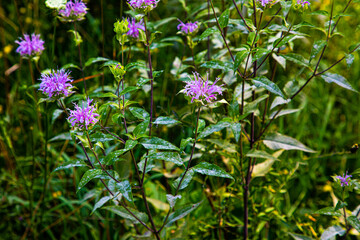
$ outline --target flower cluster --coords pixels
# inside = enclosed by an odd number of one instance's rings
[[[142,8],[144,9],[149,7],[150,8],[152,9],[156,7],[158,2],[161,0],[128,0],[128,2],[130,5],[132,7],[137,9]]]
[[[70,115],[68,119],[72,126],[73,127],[76,125],[80,128],[86,127],[84,128],[88,129],[89,125],[95,124],[99,120],[95,117],[97,117],[100,115],[96,113],[96,109],[94,105],[93,107],[91,104],[93,100],[88,99],[86,103],[85,100],[82,104],[82,107],[80,107],[76,104],[74,104],[75,108],[75,110],[70,110]]]
[[[139,36],[139,29],[145,31],[145,28],[143,24],[143,20],[141,18],[140,22],[136,22],[135,18],[131,18],[131,19],[127,21],[129,22],[128,25],[129,30],[126,34],[134,38],[138,38]]]
[[[349,178],[353,176],[351,175],[347,175],[347,173],[345,174],[342,175],[344,176],[336,176],[336,178],[340,180],[341,184],[341,187],[344,187],[345,185],[348,186],[349,184],[349,180],[350,180]]]
[[[222,90],[221,86],[216,85],[216,84],[219,79],[215,79],[217,80],[212,84],[210,84],[208,77],[208,75],[206,80],[205,80],[201,77],[199,73],[195,72],[193,72],[194,80],[189,76],[190,80],[186,85],[184,91],[184,93],[188,96],[192,97],[191,103],[192,102],[196,99],[200,101],[204,104],[201,100],[206,100],[208,104],[209,103],[213,102],[212,101],[217,99],[217,94],[223,95],[222,94]]]
[[[60,9],[59,11],[59,15],[60,15],[62,20],[67,21],[78,21],[83,20],[87,12],[87,9],[85,3],[82,2],[82,0],[74,0],[74,2],[71,0],[70,1],[66,3],[65,9]]]
[[[40,39],[40,34],[34,34],[34,33],[30,36],[24,33],[24,39],[20,38],[20,41],[15,41],[15,43],[19,44],[19,46],[16,51],[16,52],[20,53],[21,56],[26,58],[27,57],[35,56],[36,55],[40,55],[44,49],[44,41]]]
[[[54,96],[62,96],[60,95],[68,96],[71,90],[72,85],[69,83],[73,81],[70,76],[69,78],[70,72],[63,69],[59,70],[52,71],[50,74],[42,74],[40,79],[39,80],[41,81],[39,90],[50,97],[50,98]]]
[[[310,3],[309,1],[305,0],[297,0],[296,5],[299,6],[301,5],[304,9],[305,8],[309,7]]]
[[[179,19],[177,20],[181,23],[177,26],[177,29],[181,31],[186,34],[188,34],[194,32],[198,27],[197,22],[191,23],[193,22],[189,22],[185,24],[180,20]]]

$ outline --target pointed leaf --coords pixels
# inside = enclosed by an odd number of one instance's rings
[[[211,60],[206,62],[199,66],[202,67],[213,69],[220,69],[227,72],[231,71],[234,67],[232,63],[231,62],[227,62],[218,60]]]
[[[253,84],[257,87],[262,87],[269,91],[270,92],[275,94],[285,99],[286,98],[283,93],[277,85],[273,82],[272,82],[267,78],[263,76],[259,77],[257,77],[252,80]]]
[[[230,127],[231,125],[232,124],[226,121],[221,121],[216,124],[213,124],[207,127],[199,134],[198,139],[204,138],[210,135],[215,132],[218,132],[227,127]]]
[[[278,112],[276,111],[272,112],[269,117],[271,119],[275,118],[273,117],[277,118],[281,116],[282,116],[294,113],[300,111],[300,109],[284,109],[286,110],[281,110],[276,116],[274,115]]]
[[[179,149],[175,146],[167,141],[156,137],[151,137],[153,138],[142,138],[140,142],[146,149],[151,149],[168,150],[174,150],[179,151]]]
[[[309,67],[308,60],[304,59],[305,58],[301,55],[292,53],[290,53],[286,55],[280,55],[288,61],[290,61],[297,64],[305,67]]]
[[[149,125],[149,122],[151,121],[146,120],[141,123],[137,125],[133,131],[134,136],[137,138],[140,136],[144,135],[145,134],[147,129]]]
[[[95,58],[91,58],[87,60],[84,66],[84,68],[89,66],[94,63],[107,61],[110,59],[102,57],[97,57]]]
[[[109,206],[101,208],[107,210],[108,210],[120,216],[129,220],[134,224],[138,224],[141,223],[124,208],[125,207],[119,206]],[[147,214],[140,212],[132,208],[128,207],[127,207],[134,215],[144,223],[148,221],[148,219]]]
[[[341,87],[345,88],[352,91],[357,92],[343,76],[337,74],[329,73],[324,73],[322,76],[323,79],[328,83],[334,83],[340,86]]]
[[[316,40],[318,41],[314,42],[313,47],[310,54],[310,61],[315,58],[318,53],[324,48],[327,43],[325,40]]]
[[[187,206],[184,206],[181,208],[177,210],[170,214],[168,218],[168,222],[166,223],[165,227],[168,227],[172,225],[173,223],[189,214],[190,213],[198,207],[202,202],[201,202]]]
[[[111,199],[111,196],[104,196],[106,197],[102,197],[95,205],[91,213],[91,215],[99,208],[100,208],[107,202]]]
[[[87,183],[93,179],[97,178],[106,179],[110,179],[110,177],[104,172],[100,169],[91,169],[86,172],[85,173],[82,177],[78,185],[77,192],[84,187]]]
[[[342,236],[344,235],[346,231],[339,226],[335,225],[328,228],[323,232],[320,238],[320,240],[330,240],[334,239],[337,235]]]
[[[183,164],[182,160],[180,156],[177,152],[157,152],[159,153],[152,154],[147,157],[150,159],[157,160],[161,160],[168,161],[172,162],[178,165],[182,165]]]
[[[234,66],[233,70],[235,71],[238,67],[239,69],[240,64],[242,63],[249,53],[247,49],[245,49],[241,51],[236,54],[235,59]]]
[[[252,175],[253,179],[255,177],[265,176],[270,170],[273,164],[276,160],[272,158],[271,159],[267,159],[263,162],[259,163],[255,165],[253,171],[252,170]],[[279,150],[274,153],[273,153],[272,157],[276,158],[276,159],[285,151],[283,150]]]
[[[241,123],[232,123],[231,125],[231,129],[234,135],[236,143],[237,141],[238,143],[241,133]]]
[[[116,185],[120,192],[129,202],[133,202],[133,198],[131,186],[129,181],[127,180],[123,180],[125,181],[117,182]]]
[[[174,196],[170,194],[167,194],[166,196],[167,200],[169,203],[171,208],[173,208],[175,205],[178,199],[181,199],[181,195],[178,195]]]
[[[155,121],[154,124],[165,125],[169,125],[179,123],[181,123],[177,120],[173,119],[169,117],[163,117],[162,116],[158,117]]]
[[[360,231],[360,220],[355,216],[349,216],[347,219],[347,220],[353,228],[354,227],[359,233]]]
[[[187,172],[179,188],[179,190],[181,190],[187,187],[192,179],[195,173],[193,169],[191,167]],[[175,189],[177,189],[181,179],[184,174],[183,172],[173,183],[174,184],[172,184]]]
[[[335,216],[340,217],[342,215],[340,211],[338,210],[339,211],[334,211],[334,208],[332,207],[326,207],[324,208],[323,208],[313,213],[316,214],[320,214],[324,215]]]
[[[307,152],[317,152],[309,148],[297,140],[288,136],[282,135],[278,133],[273,133],[268,135],[267,135],[263,141],[265,145],[271,149],[276,150],[280,149],[289,150],[299,150]]]
[[[83,161],[79,160],[71,160],[67,162],[56,168],[52,171],[52,173],[57,171],[70,168],[74,167],[87,166]]]
[[[290,233],[289,231],[289,235],[295,240],[313,240],[313,239],[304,235],[297,234],[295,233]]]
[[[273,159],[271,160],[279,161],[279,159],[264,151],[260,150],[252,149],[254,150],[250,150],[246,155],[247,157],[258,158]]]
[[[229,19],[230,11],[229,9],[226,9],[221,15],[218,20],[219,22],[220,27],[223,28],[227,27],[228,23],[229,23]]]
[[[119,96],[125,95],[126,94],[137,90],[141,88],[140,87],[130,86],[129,86],[124,89],[120,91]]]
[[[137,118],[140,119],[144,120],[148,118],[149,118],[150,114],[146,111],[144,109],[136,107],[129,107],[130,112]]]
[[[199,38],[199,42],[200,41],[214,33],[220,33],[220,31],[214,27],[212,28],[208,28],[203,32]]]
[[[229,174],[221,168],[216,165],[205,162],[202,162],[197,165],[191,168],[193,170],[198,173],[210,176],[215,176],[225,178],[229,178],[233,180],[235,179]]]

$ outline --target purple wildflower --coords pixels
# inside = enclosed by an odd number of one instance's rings
[[[136,22],[135,18],[131,18],[131,21],[128,19],[129,24],[128,25],[129,30],[126,34],[134,38],[138,38],[139,36],[139,29],[145,31],[145,28],[143,24],[143,20],[141,18],[140,22],[136,23]]]
[[[180,20],[178,18],[178,20],[180,23],[177,27],[178,30],[180,30],[186,34],[192,33],[193,32],[198,28],[197,22],[191,23],[193,22],[189,22],[185,24]]]
[[[351,175],[347,175],[347,173],[345,174],[342,175],[344,176],[336,176],[336,178],[340,180],[341,184],[341,187],[344,187],[344,185],[348,186],[349,184],[349,180],[350,180],[349,178],[353,176]]]
[[[78,21],[83,19],[87,12],[87,9],[85,3],[82,2],[82,0],[73,0],[75,1],[71,0],[70,1],[66,3],[66,5],[65,9],[61,9],[59,10],[59,14],[62,18],[63,20],[68,21],[72,21],[76,20]]]
[[[24,39],[20,38],[20,41],[15,41],[15,43],[19,44],[19,46],[16,51],[17,52],[23,57],[29,57],[37,55],[40,55],[44,49],[44,41],[40,39],[40,34],[36,34],[34,33],[30,36],[24,33]]]
[[[70,92],[72,85],[69,83],[73,81],[69,76],[70,72],[63,69],[59,70],[53,71],[49,74],[42,74],[40,79],[41,81],[39,90],[50,97],[55,96],[63,95],[68,96]]]
[[[186,95],[192,97],[191,103],[192,102],[196,99],[202,102],[203,98],[204,99],[208,102],[206,103],[211,103],[212,101],[217,99],[217,94],[218,94],[222,95],[222,91],[221,86],[215,85],[218,82],[219,78],[217,78],[213,84],[209,84],[208,75],[206,80],[205,80],[201,77],[199,73],[195,72],[193,72],[194,79],[193,81],[190,76],[188,77],[192,80],[191,81],[187,82],[184,91]]]
[[[153,8],[154,8],[158,5],[156,4],[161,0],[128,0],[128,4],[129,3],[131,7],[135,8],[139,9],[137,8],[142,8],[144,9],[148,7]]]
[[[306,8],[307,7],[310,5],[310,2],[306,0],[297,0],[297,5],[302,5],[303,9],[304,7]],[[308,6],[305,7],[305,6],[306,4]]]
[[[76,104],[74,104],[75,108],[75,110],[70,110],[70,115],[68,118],[69,121],[73,127],[77,124],[81,129],[85,126],[87,130],[89,125],[94,124],[99,121],[96,117],[100,116],[98,115],[100,114],[95,113],[96,109],[95,106],[91,106],[91,102],[94,100],[87,99],[87,102],[83,101],[82,106],[83,107],[80,107]]]
[[[262,3],[260,4],[264,7],[268,4],[272,2],[271,0],[257,0]]]

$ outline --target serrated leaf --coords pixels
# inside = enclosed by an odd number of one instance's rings
[[[340,217],[342,215],[340,211],[338,211],[340,210],[336,211],[335,212],[333,207],[326,207],[321,209],[320,209],[314,212],[314,214],[319,214],[324,215],[335,216]]]
[[[192,167],[192,170],[198,173],[210,176],[215,176],[225,178],[229,178],[233,180],[234,180],[234,178],[224,170],[218,166],[216,165],[205,162],[202,162],[196,165],[197,166]]]
[[[70,168],[75,167],[80,167],[85,166],[83,167],[87,166],[83,161],[79,160],[71,160],[67,162],[56,168],[52,171],[52,173],[57,171]]]
[[[247,157],[258,158],[262,158],[269,159],[273,160],[278,161],[280,160],[270,154],[264,151],[260,150],[253,149],[249,151],[246,155]]]
[[[169,117],[163,117],[162,116],[158,117],[153,123],[155,124],[164,125],[169,125],[179,123],[181,123],[177,120],[173,119]]]
[[[214,27],[212,28],[208,28],[200,35],[199,40],[200,41],[209,36],[212,34],[216,33],[220,33],[220,31]]]
[[[130,220],[133,224],[137,224],[141,223],[124,208],[125,207],[119,206],[109,206],[101,208],[107,210],[108,210],[124,218]],[[148,220],[147,214],[140,212],[135,209],[128,207],[127,207],[135,216],[143,222],[146,223]]]
[[[180,156],[177,152],[157,152],[159,153],[152,154],[147,157],[150,159],[157,160],[161,160],[168,161],[172,162],[178,165],[182,165],[183,164],[182,160]]]
[[[328,228],[323,232],[320,238],[320,240],[333,240],[337,235],[342,236],[344,235],[346,231],[339,226],[335,225]]]
[[[228,23],[229,23],[229,19],[230,11],[229,9],[226,9],[221,15],[218,20],[219,22],[220,27],[223,28],[227,27]]]
[[[262,87],[269,91],[270,92],[275,94],[285,99],[286,98],[283,93],[277,85],[264,76],[260,76],[262,77],[257,77],[253,79],[252,80],[253,84],[257,87]]]
[[[179,151],[179,149],[175,146],[167,141],[156,137],[151,137],[153,138],[145,138],[141,139],[140,143],[147,149],[151,149],[166,150],[174,150]]]
[[[325,40],[316,40],[318,41],[314,42],[313,47],[310,54],[310,58],[309,61],[310,61],[315,58],[318,53],[324,48],[327,43]]]
[[[233,70],[235,71],[240,65],[242,63],[249,53],[247,49],[246,49],[244,50],[243,50],[239,52],[235,55],[234,67]]]
[[[218,132],[227,127],[230,127],[231,125],[231,123],[226,121],[221,121],[216,124],[213,124],[207,127],[199,134],[198,139],[204,138],[210,135],[215,132]]]
[[[102,197],[95,205],[91,213],[91,215],[99,208],[100,208],[107,202],[111,199],[111,196],[104,196],[106,197]]]
[[[309,148],[297,140],[291,137],[279,134],[280,133],[274,133],[267,135],[263,141],[264,144],[271,149],[276,150],[280,149],[289,150],[297,150],[314,153],[315,151]]]
[[[355,228],[359,233],[360,231],[360,223],[359,219],[355,216],[350,216],[347,218],[348,224],[349,222],[351,226]]]
[[[187,187],[192,179],[195,173],[193,169],[191,167],[186,173],[185,177],[183,179],[179,188],[179,190],[181,190]],[[183,172],[172,184],[175,189],[177,189],[181,179],[184,174]]]
[[[144,120],[148,118],[150,117],[148,116],[150,116],[148,112],[141,108],[135,107],[129,107],[130,112],[137,118],[140,119]]]
[[[95,58],[91,58],[86,61],[84,67],[87,67],[95,63],[100,62],[109,61],[109,59],[107,58],[101,57],[97,57]]]
[[[206,62],[199,66],[202,67],[213,69],[220,69],[227,72],[232,70],[234,67],[232,63],[218,60],[211,60]]]
[[[103,170],[99,169],[91,169],[87,171],[86,171],[84,175],[82,177],[78,185],[77,192],[84,187],[87,183],[93,179],[97,178],[106,179],[110,179],[110,178]]]
[[[167,201],[169,202],[171,208],[173,208],[175,205],[178,199],[181,199],[181,195],[178,195],[174,196],[170,194],[166,194]]]
[[[193,204],[189,206],[183,206],[182,208],[178,209],[169,215],[168,220],[168,221],[165,226],[166,227],[168,227],[172,225],[173,223],[189,214],[190,213],[198,207],[202,202],[198,202],[200,203]]]
[[[123,180],[125,181],[117,182],[116,181],[116,185],[120,192],[129,202],[133,202],[133,198],[131,186],[129,181],[127,180]]]
[[[286,55],[280,55],[288,61],[290,61],[297,64],[305,67],[309,67],[308,60],[305,59],[302,55],[291,53],[290,53]]]
[[[334,83],[344,88],[352,91],[357,92],[343,76],[337,74],[329,73],[324,73],[324,74],[320,76],[328,83]]]

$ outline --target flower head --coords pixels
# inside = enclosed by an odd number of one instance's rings
[[[82,0],[73,0],[75,1],[71,0],[70,1],[66,3],[65,9],[60,9],[59,11],[59,15],[60,15],[62,20],[67,21],[78,21],[83,20],[87,12],[87,9],[85,3],[82,2]]]
[[[206,100],[208,104],[209,103],[213,102],[212,101],[217,99],[217,94],[223,95],[222,94],[222,90],[221,86],[216,85],[216,84],[219,79],[216,79],[214,83],[210,85],[210,83],[207,75],[207,79],[205,80],[201,77],[199,73],[195,72],[193,72],[194,80],[189,76],[190,80],[186,85],[184,91],[184,93],[188,96],[192,97],[191,103],[192,102],[196,99],[202,102],[203,104],[202,100]]]
[[[188,34],[194,32],[198,27],[197,22],[191,23],[193,22],[189,22],[185,24],[180,20],[179,19],[177,20],[181,23],[177,26],[177,29],[181,31],[186,34]]]
[[[299,8],[301,4],[301,7],[306,9],[306,8],[310,6],[310,2],[306,0],[297,0],[295,6],[296,4]]]
[[[347,173],[345,174],[342,175],[344,176],[336,176],[336,178],[340,180],[342,188],[343,186],[344,188],[344,185],[348,186],[349,184],[349,180],[350,180],[349,178],[353,176],[351,175],[347,175]]]
[[[80,107],[76,104],[74,104],[75,108],[75,110],[71,110],[68,119],[72,126],[78,125],[80,129],[84,127],[88,130],[88,126],[94,124],[99,121],[96,117],[100,115],[96,113],[96,109],[95,106],[91,106],[91,104],[93,100],[88,99],[87,101],[83,101],[82,106],[83,107]]]
[[[258,0],[256,1],[260,2],[263,7],[266,7],[267,5],[271,5],[270,6],[275,4],[280,0]]]
[[[145,28],[143,24],[143,20],[141,18],[140,22],[136,23],[136,22],[135,18],[132,18],[127,21],[129,22],[128,25],[129,30],[126,34],[134,38],[138,38],[139,36],[139,29],[145,31]]]
[[[21,56],[26,58],[27,57],[31,57],[36,55],[40,55],[44,49],[44,41],[40,39],[40,34],[36,34],[34,33],[30,36],[24,33],[24,39],[20,38],[20,41],[15,41],[15,43],[19,44],[19,46],[16,51],[16,52],[20,53]]]
[[[144,9],[148,8],[148,7],[152,9],[156,7],[158,2],[161,0],[128,0],[128,2],[132,8],[138,9],[140,8]]]
[[[70,72],[63,69],[59,70],[52,71],[50,74],[42,74],[40,79],[39,80],[41,81],[39,90],[41,91],[49,97],[56,96],[65,95],[63,96],[68,96],[71,90],[72,85],[69,83],[73,81],[70,76],[69,78]]]

